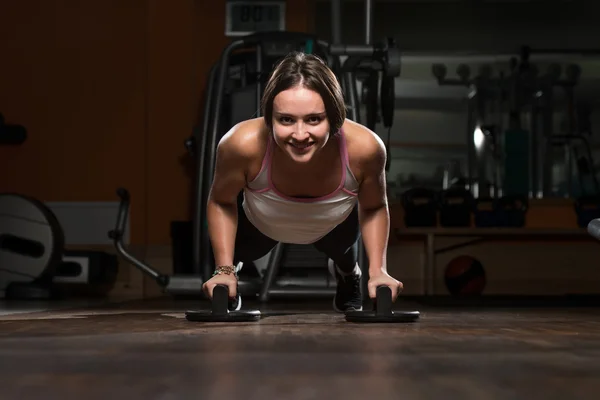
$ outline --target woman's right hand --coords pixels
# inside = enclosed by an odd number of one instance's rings
[[[218,285],[224,285],[228,287],[229,298],[235,298],[237,294],[237,289],[238,281],[235,275],[229,274],[217,274],[211,278],[203,284],[202,288],[205,294],[212,300],[213,296],[213,292],[214,288]]]

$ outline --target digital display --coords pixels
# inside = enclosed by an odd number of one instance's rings
[[[228,1],[226,4],[227,9],[226,16],[226,27],[225,32],[226,36],[239,36],[266,31],[281,31],[285,30],[285,2],[280,2],[274,1],[270,2],[250,1]]]

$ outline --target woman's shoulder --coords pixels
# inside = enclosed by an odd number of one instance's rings
[[[268,131],[263,117],[245,120],[235,125],[220,139],[218,146],[218,151],[223,152],[250,160],[263,156],[265,151],[268,139]]]
[[[342,128],[346,143],[349,160],[358,170],[362,172],[375,171],[385,168],[386,158],[387,156],[385,146],[381,138],[374,132],[363,125],[350,120],[346,119]]]

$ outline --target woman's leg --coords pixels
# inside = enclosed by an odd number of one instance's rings
[[[358,240],[360,236],[360,232],[357,207],[356,206],[347,218],[324,237],[314,243],[315,248],[327,255],[332,260],[333,260],[342,274],[353,273],[358,261]]]
[[[360,232],[357,208],[355,208],[347,219],[318,241],[313,245],[319,250],[326,254],[334,263],[334,268],[332,272],[336,278],[337,286],[333,304],[336,311],[340,312],[344,312],[348,310],[362,310],[361,271],[358,265],[358,240],[360,237]]]

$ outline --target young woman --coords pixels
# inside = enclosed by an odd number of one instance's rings
[[[362,309],[357,247],[361,234],[369,263],[369,296],[374,299],[376,287],[383,285],[390,287],[395,300],[403,285],[387,273],[386,258],[389,229],[389,217],[385,180],[386,153],[384,145],[377,135],[363,126],[347,119],[343,94],[335,75],[322,60],[315,56],[297,52],[288,55],[275,68],[265,88],[261,106],[264,117],[247,120],[236,125],[218,143],[214,178],[207,206],[209,232],[216,268],[213,277],[202,286],[209,299],[216,284],[227,285],[236,310],[242,306],[237,289],[237,273],[244,261],[249,262],[265,256],[277,243],[312,244],[336,263],[332,272],[337,281],[334,309],[339,312]],[[240,208],[237,199],[243,190],[243,201]]]

